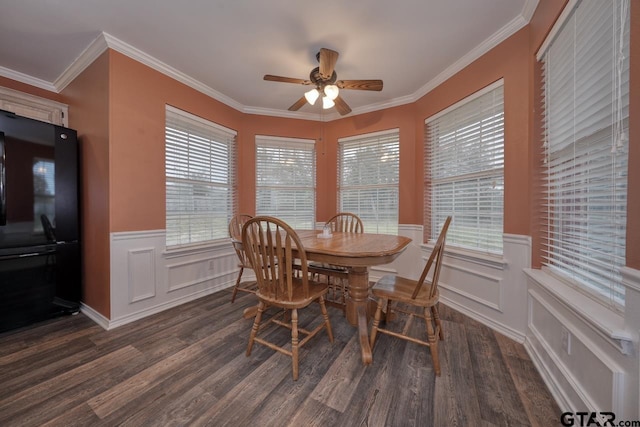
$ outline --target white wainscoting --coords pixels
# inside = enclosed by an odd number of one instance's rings
[[[640,273],[626,267],[623,271],[626,300],[624,313],[615,313],[561,282],[542,270],[527,270],[528,294],[528,322],[525,346],[538,370],[563,411],[573,412],[584,411],[590,412],[613,411],[617,420],[636,420],[640,418],[639,407],[640,386],[639,381],[638,334],[640,327]]]
[[[530,266],[531,252],[531,242],[529,236],[511,235],[505,234],[503,238],[504,255],[483,254],[478,252],[461,250],[450,246],[446,247],[439,284],[441,299],[443,303],[479,321],[505,335],[519,342],[524,342],[526,330],[526,278],[522,270]],[[433,247],[427,243],[423,248],[423,259],[420,264],[424,265]]]
[[[217,244],[177,251],[167,252],[165,246],[165,230],[148,231],[111,233],[111,319],[95,318],[96,322],[109,329],[128,323],[218,291],[233,285],[237,276],[237,257],[230,243],[225,239]],[[86,315],[93,318],[91,311],[85,308]]]

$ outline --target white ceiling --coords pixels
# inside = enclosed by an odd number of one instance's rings
[[[356,114],[412,102],[525,25],[535,10],[538,0],[327,0],[321,2],[305,0],[32,0],[26,1],[0,0],[0,75],[58,92],[91,60],[108,46],[128,55],[202,91],[241,111],[289,117],[318,116],[321,107],[305,105],[297,114],[286,109],[309,88],[297,85],[264,81],[263,75],[268,74],[307,79],[312,68],[317,66],[315,55],[322,46],[340,53],[336,68],[339,79],[383,79],[385,88],[380,92],[345,90],[340,93]]]

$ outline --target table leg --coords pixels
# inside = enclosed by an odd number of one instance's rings
[[[369,344],[368,331],[367,311],[368,291],[368,271],[367,267],[351,267],[349,270],[349,298],[347,299],[346,314],[348,322],[352,325],[358,327],[358,331],[363,363],[369,365],[372,361],[372,352]]]

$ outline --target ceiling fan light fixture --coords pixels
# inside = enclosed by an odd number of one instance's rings
[[[323,105],[323,109],[327,109],[332,108],[335,104],[333,100],[327,96],[324,96],[322,99]]]
[[[304,95],[306,99],[309,104],[314,105],[320,94],[318,90],[314,88],[314,89],[311,90],[305,93]]]
[[[339,94],[339,90],[338,86],[334,85],[326,85],[324,88],[324,92],[326,96],[330,98],[331,100],[335,100]]]

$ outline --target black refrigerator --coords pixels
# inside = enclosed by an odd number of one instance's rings
[[[81,273],[79,228],[78,177],[79,169],[77,131],[20,116],[0,109],[0,332],[17,328],[61,314],[76,314],[79,310],[81,294]]]

